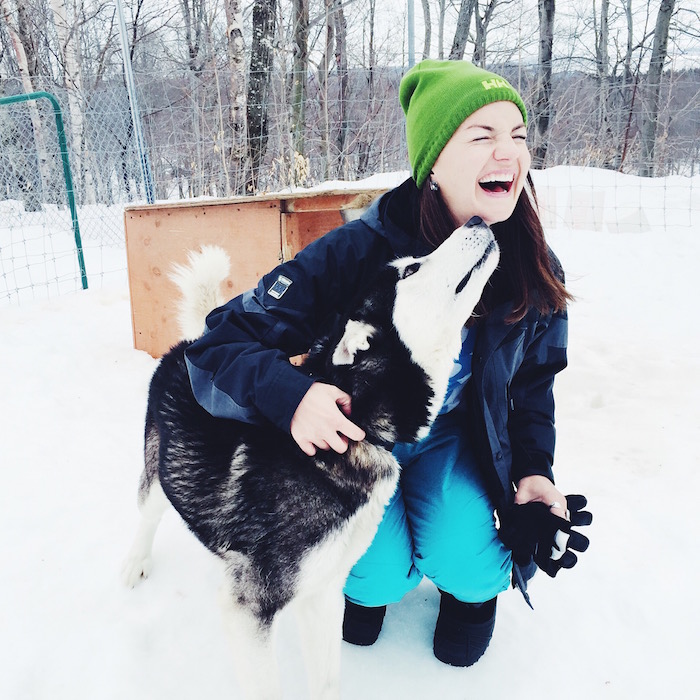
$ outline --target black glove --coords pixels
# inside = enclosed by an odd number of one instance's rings
[[[512,550],[514,563],[525,566],[533,558],[538,567],[553,578],[561,568],[571,568],[577,563],[577,557],[573,550],[583,553],[589,547],[589,539],[571,528],[577,526],[588,526],[592,521],[592,513],[582,510],[588,502],[583,495],[571,495],[566,497],[571,520],[566,520],[552,513],[550,508],[542,502],[533,502],[521,505],[514,504],[501,513],[499,535],[505,546]]]

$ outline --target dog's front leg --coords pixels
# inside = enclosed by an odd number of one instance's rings
[[[344,610],[343,580],[330,583],[325,589],[300,598],[295,605],[301,641],[307,670],[310,700],[340,700],[340,664],[343,614]]]

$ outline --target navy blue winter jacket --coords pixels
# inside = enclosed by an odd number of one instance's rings
[[[234,299],[207,317],[208,332],[188,348],[186,355],[192,386],[198,402],[213,415],[251,422],[269,421],[287,432],[295,409],[313,381],[289,362],[289,357],[304,353],[329,323],[335,320],[384,263],[402,255],[424,255],[430,250],[416,237],[411,210],[415,201],[415,186],[410,179],[375,202],[361,218],[332,231],[306,247],[294,259],[277,267],[263,278],[255,288]],[[552,467],[555,440],[553,386],[554,375],[566,366],[567,313],[542,314],[532,307],[520,322],[505,323],[513,304],[506,301],[476,324],[476,339],[471,374],[463,401],[466,407],[465,429],[469,431],[497,509],[513,503],[513,484],[526,475],[542,474],[553,480]],[[276,297],[268,292],[275,285]]]

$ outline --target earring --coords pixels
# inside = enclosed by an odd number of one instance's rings
[[[439,185],[434,180],[430,179],[429,183],[429,187],[431,191],[436,192],[439,190]]]

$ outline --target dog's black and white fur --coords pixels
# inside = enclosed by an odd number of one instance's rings
[[[340,656],[344,582],[350,570],[369,545],[399,478],[399,466],[390,451],[394,442],[415,442],[426,435],[439,409],[460,343],[460,334],[498,261],[498,249],[489,227],[479,222],[460,228],[434,252],[422,258],[404,258],[387,265],[338,330],[314,345],[303,368],[321,380],[340,387],[352,396],[352,420],[366,431],[366,440],[350,444],[345,454],[319,451],[313,458],[304,454],[289,436],[270,426],[251,425],[212,417],[196,402],[191,391],[183,355],[187,342],[181,343],[164,356],[151,381],[146,421],[145,466],[138,495],[142,521],[123,573],[130,586],[149,574],[152,545],[158,523],[169,500],[202,543],[225,562],[226,576],[221,598],[226,624],[234,644],[234,662],[241,685],[249,698],[281,698],[273,645],[274,622],[280,610],[293,603],[297,610],[312,699],[339,699]],[[187,285],[187,269],[179,269],[181,288],[190,290],[185,307],[197,308],[208,285],[198,284],[196,266],[190,266],[192,284]]]

